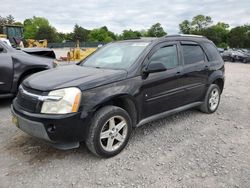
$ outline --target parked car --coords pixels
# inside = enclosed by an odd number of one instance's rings
[[[12,105],[13,121],[21,130],[35,137],[43,139],[60,149],[68,149],[78,147],[81,141],[85,142],[90,151],[99,156],[106,157],[112,157],[123,150],[128,141],[133,128],[172,114],[195,107],[208,114],[215,112],[218,108],[224,84],[224,62],[214,44],[205,37],[197,36],[173,35],[153,40],[130,40],[111,43],[103,47],[77,65],[60,67],[33,75],[24,81],[21,86],[19,92]]]
[[[250,54],[247,50],[239,49],[230,49],[225,51],[221,54],[224,61],[229,61],[234,62],[236,61],[245,63],[250,62]]]
[[[229,49],[230,50],[226,50],[222,53],[221,54],[222,57],[224,61],[229,61],[234,62],[234,57],[233,59],[232,54],[233,50]]]
[[[17,93],[18,87],[24,79],[31,75],[31,74],[35,73],[52,68],[53,68],[54,64],[53,63],[54,59],[30,55],[20,50],[17,50],[13,48],[6,43],[2,41],[0,41],[0,98],[7,97],[11,97],[15,95]]]
[[[245,52],[244,52],[240,50],[236,50],[232,52],[232,62],[237,61],[239,61],[245,63],[250,62],[250,55]]]

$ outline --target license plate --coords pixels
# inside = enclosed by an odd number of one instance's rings
[[[18,118],[14,115],[12,115],[12,123],[18,127],[19,126],[18,122]]]

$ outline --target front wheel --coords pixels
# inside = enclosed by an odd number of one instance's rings
[[[220,100],[221,91],[217,84],[211,84],[207,91],[204,102],[203,103],[200,107],[200,110],[205,113],[214,113],[217,109],[219,105],[220,101]]]
[[[107,158],[114,156],[121,152],[125,147],[129,139],[132,129],[132,123],[130,117],[126,111],[121,108],[114,106],[106,106],[97,111],[93,118],[92,123],[89,129],[88,135],[86,140],[86,144],[90,151],[99,156]]]

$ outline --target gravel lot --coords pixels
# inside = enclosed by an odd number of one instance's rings
[[[155,187],[236,187],[246,188],[250,187],[250,64],[226,63],[226,84],[218,111],[210,116],[195,110],[186,111],[146,125],[135,130],[127,148],[119,155],[110,159],[101,159],[92,155],[83,144],[78,149],[63,151],[55,149],[19,131],[11,122],[10,108],[11,100],[0,100],[0,187],[33,187]]]

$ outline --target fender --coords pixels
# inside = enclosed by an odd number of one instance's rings
[[[140,90],[141,86],[141,80],[139,77],[135,77],[130,79],[121,81],[117,83],[114,83],[110,84],[97,88],[92,89],[85,91],[82,92],[82,100],[81,102],[83,107],[81,116],[82,118],[88,116],[87,112],[89,112],[93,113],[105,104],[109,104],[112,100],[113,103],[116,100],[122,100],[129,99],[129,101],[133,102],[135,110],[136,110],[137,114],[137,118],[139,117],[140,101],[141,94]],[[133,84],[130,83],[133,82]],[[133,97],[136,96],[138,97]]]
[[[222,79],[224,81],[225,80],[224,73],[220,70],[216,70],[218,71],[215,71],[210,75],[208,80],[208,84],[212,84],[215,80],[220,79]]]

